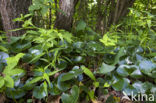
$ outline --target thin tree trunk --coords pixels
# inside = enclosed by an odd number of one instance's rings
[[[97,3],[98,8],[97,9],[97,21],[96,30],[101,32],[103,34],[104,29],[103,31],[104,24],[103,23],[104,16],[102,10],[103,2],[105,1],[101,0],[98,0]]]
[[[23,31],[21,31],[11,32],[10,30],[14,29],[19,28],[21,27],[21,23],[17,22],[13,22],[12,20],[18,17],[20,17],[21,14],[25,14],[28,13],[28,7],[30,6],[31,2],[31,0],[0,0],[0,12],[2,17],[3,27],[4,31],[6,32],[8,37],[13,36],[18,36],[23,34]]]
[[[3,27],[1,15],[0,16],[0,31],[4,30],[3,29]]]
[[[79,0],[60,0],[59,2],[59,6],[60,12],[57,12],[57,15],[55,23],[55,28],[62,29],[66,29],[64,30],[70,31],[72,27],[73,20],[74,10],[75,12],[75,7],[78,1]]]
[[[124,17],[128,14],[130,6],[131,7],[132,7],[135,1],[136,0],[117,0],[116,6],[114,14],[111,15],[115,15],[114,18],[113,23],[112,21],[108,24],[117,24],[119,20],[123,17]]]

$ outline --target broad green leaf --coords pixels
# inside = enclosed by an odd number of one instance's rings
[[[138,93],[145,93],[146,91],[144,87],[143,88],[143,83],[139,81],[137,81],[133,83],[132,86],[136,89]]]
[[[11,40],[10,44],[14,44],[15,43],[19,40],[21,39],[21,37],[17,37],[13,36],[9,39],[11,39],[10,42]]]
[[[124,77],[128,76],[136,70],[138,69],[139,71],[139,67],[135,65],[120,65],[117,69],[118,76],[119,75]]]
[[[57,66],[57,68],[61,69],[65,69],[67,66],[67,62],[63,61],[60,61]]]
[[[2,88],[5,82],[4,78],[2,77],[0,77],[0,88]]]
[[[6,75],[4,78],[5,82],[5,86],[11,88],[15,87],[14,86],[14,81],[10,76]]]
[[[113,64],[114,65],[115,65],[120,61],[120,57],[124,56],[125,55],[124,48],[123,46],[118,53],[115,58],[115,60]]]
[[[65,91],[70,88],[70,84],[71,85],[68,81],[63,82],[61,81],[63,77],[65,74],[66,73],[61,73],[63,74],[59,75],[57,82],[57,86],[61,91]]]
[[[17,54],[16,56],[7,58],[7,64],[8,64],[5,69],[4,71],[4,75],[6,73],[5,70],[11,70],[17,65],[20,58],[24,56],[24,54],[22,53]]]
[[[82,20],[80,21],[79,21],[77,26],[76,29],[78,31],[85,30],[86,27],[86,23]]]
[[[41,86],[35,86],[35,88],[33,90],[33,96],[38,99],[41,99],[47,96],[46,93],[45,89],[44,89],[43,85],[39,85]]]
[[[89,76],[92,80],[96,81],[96,79],[94,75],[89,69],[84,66],[81,66],[81,68],[87,76]]]
[[[24,89],[20,88],[14,89],[16,88],[7,88],[6,93],[7,97],[11,98],[12,99],[19,99],[23,97],[26,93],[26,91]]]
[[[76,77],[84,72],[82,71],[84,70],[78,69],[73,69],[73,70],[67,73],[63,73],[65,74],[62,76],[61,82],[67,81],[74,78],[75,77]]]
[[[126,66],[128,69],[128,66],[126,65],[120,65],[117,69],[117,73],[121,76],[125,77],[129,75],[128,71],[126,70]]]
[[[137,78],[141,78],[143,75],[139,69],[137,69],[133,71],[130,75],[132,77],[136,79]]]
[[[13,48],[16,49],[17,52],[20,52],[25,50],[31,47],[31,45],[32,47],[31,42],[26,43],[22,44],[19,43]]]
[[[141,61],[139,65],[141,72],[145,73],[146,74],[150,73],[151,72],[156,69],[156,64],[151,61],[147,60],[143,60],[145,61]]]
[[[60,90],[55,86],[57,85],[53,85],[51,82],[51,86],[48,88],[48,92],[53,96],[58,95],[61,93]]]
[[[106,63],[102,63],[102,65],[99,69],[99,73],[104,74],[106,74],[114,70],[115,68],[115,66],[104,64]]]
[[[65,73],[62,77],[61,82],[69,80],[75,77],[75,74],[73,73]]]
[[[127,93],[125,94],[129,96],[133,94],[132,93],[135,95],[137,95],[138,92],[137,91],[132,85],[129,85],[125,88],[124,88],[123,92]]]
[[[79,93],[80,91],[78,86],[74,85],[71,90],[71,95],[63,93],[61,96],[61,99],[63,103],[77,103],[79,97]]]
[[[7,74],[11,76],[15,75],[19,75],[23,73],[24,75],[25,73],[26,72],[22,69],[14,69],[12,70],[7,72]]]
[[[129,81],[125,78],[122,78],[120,79],[113,84],[112,86],[116,91],[120,91],[124,89],[124,88],[128,86],[129,82],[128,84]]]

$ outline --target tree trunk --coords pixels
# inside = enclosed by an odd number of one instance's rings
[[[28,13],[28,8],[30,5],[31,4],[31,0],[0,0],[0,11],[2,18],[3,28],[5,32],[6,32],[8,37],[13,36],[18,36],[23,34],[23,31],[18,31],[14,32],[8,31],[14,29],[19,28],[21,27],[21,23],[17,22],[13,22],[12,20],[18,17],[20,17],[20,14],[24,14]]]
[[[108,30],[110,26],[118,23],[120,19],[121,20],[124,17],[129,13],[129,9],[128,8],[132,7],[135,1],[136,0],[116,0],[118,1],[112,0],[97,0],[97,21],[96,30],[103,34]],[[101,7],[104,6],[104,8]]]
[[[0,31],[4,30],[3,29],[3,27],[1,15],[0,16]]]
[[[75,12],[75,7],[78,1],[79,0],[60,0],[59,2],[59,6],[60,12],[57,12],[57,15],[55,23],[55,28],[62,29],[66,29],[64,30],[70,31],[72,27],[73,20],[74,10]]]
[[[104,25],[103,22],[104,16],[102,10],[102,8],[104,0],[97,0],[97,21],[96,30],[101,32],[103,35],[103,29]]]

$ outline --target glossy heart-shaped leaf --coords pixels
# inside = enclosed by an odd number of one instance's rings
[[[156,69],[156,64],[151,61],[147,60],[143,60],[145,61],[141,61],[139,65],[140,69],[143,73],[147,74],[151,72],[153,72],[151,71]]]
[[[16,89],[12,88],[8,88],[6,91],[7,97],[11,98],[12,99],[18,99],[24,96],[26,93],[22,88],[18,88]]]
[[[99,73],[104,74],[106,74],[114,70],[115,68],[115,66],[104,64],[106,63],[102,63],[102,65],[99,69]]]
[[[79,92],[79,87],[75,85],[74,85],[71,90],[71,94],[69,94],[63,93],[61,97],[62,102],[65,103],[77,103],[79,96],[79,94],[80,90]]]
[[[41,99],[47,96],[46,93],[46,92],[43,85],[39,85],[41,86],[35,86],[35,88],[33,90],[33,96],[38,99]]]

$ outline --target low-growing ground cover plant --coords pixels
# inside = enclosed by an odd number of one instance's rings
[[[50,25],[52,27],[47,26],[50,21],[45,18],[49,17],[52,22],[55,17],[50,18],[48,10],[50,10],[53,15],[54,11],[63,12],[56,8],[56,10],[51,10],[51,7],[56,7],[53,4],[53,0],[38,1],[34,0],[29,9],[30,13],[14,19],[15,22],[19,21],[23,24],[21,28],[17,28],[11,31],[24,30],[24,34],[17,37],[15,36],[9,37],[9,43],[8,38],[3,32],[0,36],[0,102],[13,103],[121,103],[146,102],[155,103],[156,99],[156,47],[155,40],[156,42],[155,21],[155,16],[152,12],[144,10],[143,4],[138,5],[139,0],[136,3],[134,8],[129,8],[130,13],[117,24],[111,25],[106,32],[101,35],[99,32],[95,32],[95,27],[92,27],[95,23],[88,20],[82,19],[81,15],[74,14],[74,17],[76,21],[73,25],[72,31],[70,31],[54,28],[54,23]],[[95,2],[92,2],[87,5],[91,8]],[[33,20],[40,20],[37,23]],[[87,16],[91,16],[96,13],[91,14]],[[106,10],[103,7],[102,10]]]

